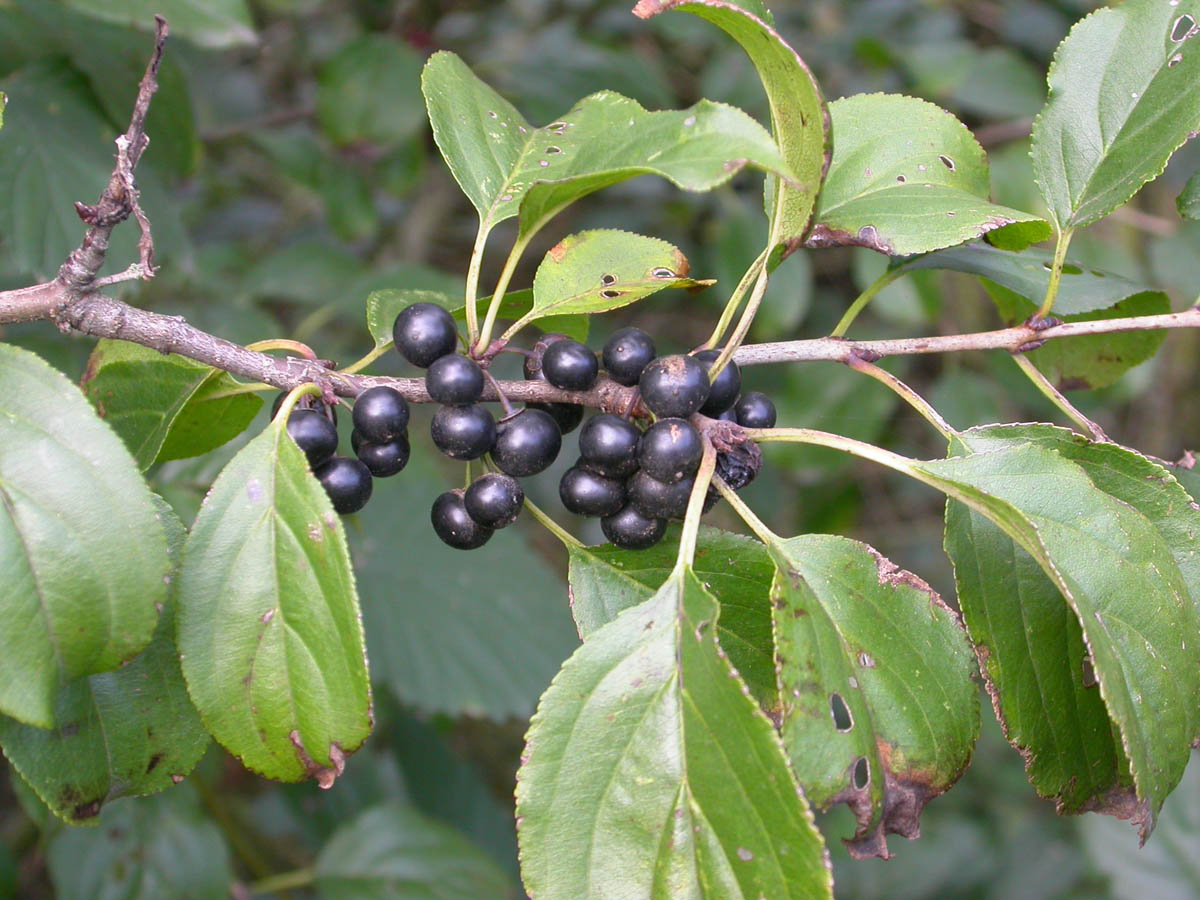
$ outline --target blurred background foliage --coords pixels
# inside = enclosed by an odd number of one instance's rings
[[[347,363],[371,349],[362,315],[366,293],[385,286],[459,291],[477,221],[435,152],[417,83],[424,58],[435,49],[453,49],[536,123],[551,122],[587,93],[612,88],[654,108],[680,108],[702,97],[734,103],[766,121],[765,99],[743,52],[709,25],[684,15],[635,20],[628,0],[459,0],[0,0],[0,88],[10,97],[0,141],[0,288],[50,277],[82,233],[71,202],[96,197],[111,167],[112,139],[125,123],[149,47],[149,12],[165,12],[175,32],[150,120],[151,145],[139,174],[163,266],[155,282],[126,288],[128,299],[241,342],[281,336],[309,342],[324,356]],[[154,799],[114,802],[93,830],[60,827],[14,775],[0,795],[0,897],[366,896],[354,873],[391,873],[387,897],[520,897],[511,812],[513,779],[525,724],[542,690],[577,642],[568,611],[560,547],[525,524],[466,559],[438,543],[426,523],[430,499],[462,475],[418,445],[411,467],[348,527],[355,555],[375,683],[376,732],[332,791],[262,782],[214,748],[188,783]],[[845,809],[824,817],[841,898],[1180,898],[1200,896],[1200,772],[1193,765],[1147,849],[1137,854],[1133,829],[1105,819],[1061,819],[1027,787],[1020,761],[988,714],[974,763],[957,788],[927,809],[921,842],[893,842],[893,861],[850,864],[837,838],[853,831]],[[773,3],[779,29],[813,67],[828,97],[884,90],[926,97],[957,113],[988,147],[997,202],[1041,213],[1028,156],[1028,125],[1044,99],[1046,65],[1071,23],[1097,5],[1083,0],[816,0]],[[688,349],[705,339],[726,295],[765,240],[759,178],[746,173],[711,195],[687,195],[646,177],[587,198],[548,227],[513,283],[523,287],[546,248],[573,230],[614,226],[665,237],[689,254],[694,275],[719,278],[720,286],[696,297],[664,294],[593,322],[592,345],[631,321],[657,335],[660,349]],[[779,533],[840,532],[869,542],[952,597],[952,577],[941,547],[941,498],[888,472],[816,448],[779,447],[746,498]],[[1116,215],[1074,237],[1074,259],[1168,290],[1177,309],[1200,292],[1200,225],[1180,222],[1173,201],[1200,156],[1184,147],[1167,173]],[[833,363],[748,370],[745,383],[775,395],[782,423],[829,429],[917,455],[940,455],[938,437],[881,386]],[[1114,438],[1170,460],[1200,442],[1198,334],[1175,332],[1156,356],[1104,390],[1072,395]],[[888,362],[958,426],[1057,417],[1002,352]],[[885,260],[866,251],[797,252],[774,278],[753,341],[827,334],[855,295],[882,271]],[[971,277],[921,271],[887,289],[851,333],[879,337],[981,330],[1001,325],[994,306]],[[188,521],[236,443],[202,459],[165,463],[151,480]],[[3,338],[32,348],[78,378],[92,344],[39,326],[5,328]],[[483,285],[494,281],[513,231],[509,222],[486,259]],[[115,271],[133,258],[134,228],[120,228],[109,262]],[[560,466],[527,486],[537,501],[553,504]],[[736,528],[726,510],[712,521]]]

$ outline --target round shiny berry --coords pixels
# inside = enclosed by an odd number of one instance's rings
[[[286,426],[288,434],[304,453],[312,469],[316,468],[331,458],[336,451],[338,443],[338,434],[332,422],[323,413],[309,409],[295,409],[291,412]]]
[[[390,477],[402,471],[408,463],[410,456],[410,441],[405,433],[384,443],[369,443],[359,442],[354,448],[357,457],[367,468],[373,477]]]
[[[327,493],[336,512],[345,514],[357,512],[365,506],[372,493],[372,480],[370,472],[364,464],[358,460],[344,457],[334,457],[313,472]]]
[[[550,384],[563,390],[578,391],[588,390],[594,385],[599,371],[599,364],[594,353],[585,345],[577,341],[567,339],[558,341],[547,347],[542,357],[542,373]]]
[[[703,443],[696,429],[685,419],[670,418],[660,420],[649,427],[643,434],[639,443],[638,456],[639,466],[651,477],[665,483],[672,484],[694,474],[697,470],[703,454]]]
[[[579,448],[582,459],[592,469],[604,475],[615,478],[627,478],[637,469],[637,449],[642,432],[632,423],[614,414],[603,413],[592,417],[583,427],[579,436]]]
[[[366,390],[360,393],[355,400],[352,415],[354,427],[360,434],[361,438],[369,442],[380,443],[390,440],[406,431],[410,416],[408,403],[398,391],[386,386],[378,386]]]
[[[709,385],[707,371],[702,363],[693,356],[675,355],[657,358],[645,367],[639,379],[639,386],[643,402],[656,416],[685,418],[698,411],[708,397]]]
[[[574,404],[554,402],[550,403],[527,403],[525,408],[540,410],[550,415],[563,435],[570,433],[582,422],[585,412],[584,407]]]
[[[661,519],[682,519],[686,513],[695,478],[686,478],[672,484],[657,481],[643,470],[637,472],[629,481],[627,487],[629,501],[644,517]]]
[[[426,378],[426,389],[434,401],[447,405],[465,405],[478,401],[482,393],[484,385],[484,375],[478,364],[473,360],[457,354],[448,354],[437,359],[429,366]]]
[[[480,405],[465,406],[442,406],[435,414],[431,423],[431,437],[436,447],[449,457],[461,460],[478,459],[493,449],[497,438],[497,426],[491,413]]]
[[[742,395],[735,404],[734,409],[738,424],[746,428],[771,428],[775,426],[777,414],[775,406],[768,396],[762,393],[752,391]]]
[[[741,389],[741,374],[737,365],[731,359],[715,380],[711,382],[708,397],[699,411],[703,414],[714,418],[732,407],[737,399]],[[694,355],[704,366],[706,373],[719,357],[721,351],[713,349],[700,352]]]
[[[630,386],[637,384],[643,370],[655,357],[656,352],[654,342],[650,336],[638,328],[628,327],[615,332],[605,344],[602,350],[602,359],[604,368],[612,379],[621,385]]]
[[[536,474],[548,468],[555,460],[561,448],[562,439],[560,430],[551,415],[543,411],[528,408],[499,423],[494,447],[491,452],[493,461],[503,472],[516,477],[524,477]]]
[[[475,480],[464,492],[463,499],[466,510],[472,519],[486,528],[495,529],[506,527],[514,522],[522,509],[525,495],[520,483],[510,476],[496,473],[486,473]]]
[[[666,528],[666,520],[644,516],[630,503],[616,513],[601,519],[601,527],[604,534],[609,541],[619,548],[637,550],[647,549],[657,543],[664,535]]]
[[[441,357],[454,352],[457,345],[457,328],[453,318],[447,310],[435,304],[422,302],[410,305],[400,312],[394,323],[393,334],[395,345],[404,358],[414,365],[425,368]]]
[[[624,483],[620,480],[606,477],[577,464],[562,475],[559,487],[560,498],[565,508],[570,512],[586,516],[603,516],[612,515],[622,509],[626,501],[626,491]]]
[[[431,522],[435,532],[442,541],[451,547],[462,550],[470,550],[483,546],[493,534],[493,530],[482,526],[471,517],[465,508],[462,489],[444,492],[435,500],[431,510]]]

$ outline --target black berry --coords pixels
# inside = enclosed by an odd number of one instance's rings
[[[735,404],[734,408],[738,424],[747,428],[771,428],[775,426],[777,413],[774,404],[765,394],[753,391],[742,395]]]
[[[672,484],[695,473],[703,456],[703,443],[696,429],[685,419],[669,418],[660,420],[649,427],[643,434],[639,444],[638,455],[639,465],[649,476],[662,482]]]
[[[434,415],[431,425],[431,436],[434,444],[446,455],[458,460],[471,460],[481,457],[492,449],[497,440],[497,426],[491,413],[480,405],[464,406],[442,406]]]
[[[672,484],[661,482],[653,478],[644,470],[636,473],[629,481],[627,487],[629,502],[645,517],[659,519],[681,519],[685,516],[695,478],[686,478]]]
[[[404,434],[383,443],[358,442],[354,449],[357,456],[374,477],[390,477],[402,471],[408,463],[410,456],[410,445],[408,437]]]
[[[526,408],[511,418],[501,422],[498,427],[492,458],[498,468],[511,476],[524,477],[540,473],[553,463],[561,448],[561,432],[551,415],[541,410]]]
[[[369,471],[363,463],[357,460],[344,457],[334,457],[319,468],[314,473],[324,488],[336,512],[345,514],[357,512],[365,506],[372,493],[372,479]]]
[[[354,427],[365,441],[376,443],[386,442],[406,432],[409,419],[409,407],[407,401],[398,391],[386,386],[378,386],[366,390],[359,394],[355,401],[352,413]]]
[[[602,349],[602,357],[604,368],[612,379],[622,385],[629,386],[637,384],[643,370],[655,357],[656,352],[654,341],[642,330],[630,327],[619,330],[611,336]]]
[[[555,342],[546,348],[542,360],[542,373],[549,383],[563,390],[582,391],[590,389],[596,381],[599,369],[599,365],[595,355],[587,346],[577,341],[567,339]]]
[[[524,503],[524,492],[519,482],[510,476],[496,473],[487,473],[476,479],[464,492],[463,499],[466,511],[474,521],[485,528],[496,529],[506,527],[516,520]]]
[[[441,357],[454,352],[457,345],[457,330],[453,317],[446,309],[431,303],[417,303],[406,307],[397,317],[392,331],[395,345],[404,358],[414,365],[425,368]]]
[[[646,549],[657,543],[662,538],[666,528],[666,521],[662,519],[644,517],[631,503],[614,514],[601,519],[601,526],[604,534],[611,543],[620,548],[636,550]]]
[[[443,542],[456,549],[469,550],[483,546],[493,534],[493,530],[480,525],[468,513],[464,504],[463,491],[455,490],[443,493],[435,500],[431,510],[431,520],[435,533]]]
[[[618,512],[626,503],[626,491],[624,483],[620,480],[606,477],[577,464],[565,473],[560,481],[559,490],[561,500],[565,508],[570,512],[586,516],[607,516]]]
[[[457,354],[448,354],[437,359],[429,366],[426,378],[426,388],[433,400],[444,405],[465,405],[478,401],[482,393],[484,384],[484,375],[478,364],[473,360]]]
[[[644,369],[638,382],[643,402],[656,416],[685,418],[698,411],[708,397],[709,383],[707,372],[703,364],[693,356],[674,355],[655,359]]]
[[[738,366],[731,359],[715,380],[711,382],[708,398],[700,409],[701,413],[707,416],[716,417],[732,407],[737,399],[741,389],[741,375]],[[720,350],[704,350],[695,355],[707,372],[720,356]]]
[[[590,418],[579,434],[580,455],[590,468],[604,475],[615,478],[627,478],[637,469],[637,448],[642,433],[634,424],[616,415],[603,413]]]
[[[287,422],[287,432],[304,453],[311,467],[315,469],[333,456],[337,449],[338,435],[335,426],[326,416],[316,410],[306,409],[293,409]]]
[[[584,417],[585,412],[584,407],[574,404],[554,402],[550,403],[527,403],[525,408],[540,410],[550,415],[559,428],[561,434],[568,434],[578,427]]]
[[[761,468],[762,462],[761,452],[756,444],[746,443],[735,447],[729,451],[717,454],[715,462],[715,473],[734,491],[742,489],[754,480]]]

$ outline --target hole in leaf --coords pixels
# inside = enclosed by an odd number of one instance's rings
[[[565,130],[568,124],[564,121],[559,121],[546,126],[546,130],[555,134],[562,134]]]
[[[1184,14],[1177,18],[1174,23],[1170,35],[1171,41],[1177,43],[1183,42],[1195,34],[1196,26],[1195,20],[1191,15]]]
[[[1082,683],[1085,688],[1090,688],[1096,686],[1098,682],[1094,669],[1094,665],[1090,656],[1085,655],[1082,660]]]
[[[869,765],[865,757],[861,757],[854,763],[853,778],[853,785],[858,790],[862,790],[866,788],[870,781],[870,772]]]
[[[607,286],[613,284],[617,281],[617,277],[614,275],[606,273],[601,276],[601,281],[603,285]]]
[[[541,167],[548,167],[550,163],[546,160],[539,160],[538,165]]]
[[[864,652],[860,652],[858,655],[858,662],[861,668],[874,668],[875,662],[871,656]]]
[[[498,118],[498,114],[494,111],[489,110],[488,112],[488,116],[493,119],[497,119]]]
[[[677,277],[675,272],[665,267],[660,267],[653,269],[651,273],[652,277],[660,279],[672,279]]]
[[[561,148],[557,146],[552,145],[547,147],[545,152],[548,154],[559,154],[563,152]]]
[[[953,172],[956,170],[954,161],[946,155],[939,155],[939,159],[946,168]]]
[[[896,181],[902,184],[907,182],[906,176],[902,174],[896,177]]]
[[[1083,273],[1083,270],[1078,266],[1067,263],[1062,266],[1062,275],[1079,275]],[[1043,263],[1043,268],[1048,271],[1053,271],[1053,266],[1049,263]]]
[[[948,211],[947,214],[948,217],[956,217],[956,212],[954,211]]]
[[[1182,53],[1175,53],[1168,61],[1168,67],[1173,67],[1182,61]]]
[[[622,296],[622,291],[607,289],[600,292],[601,297],[608,299],[614,299]]]
[[[851,713],[840,694],[836,693],[831,693],[830,702],[831,712],[834,720],[835,728],[838,732],[845,733],[850,731],[853,727],[853,718]]]

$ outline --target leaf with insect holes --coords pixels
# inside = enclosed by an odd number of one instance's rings
[[[1099,10],[1077,23],[1057,49],[1048,77],[1050,92],[1046,105],[1035,120],[1032,133],[1032,155],[1037,183],[1059,228],[1066,231],[1094,223],[1130,199],[1141,186],[1161,174],[1173,153],[1200,127],[1200,0],[1131,0],[1118,6]]]
[[[211,734],[249,769],[278,780],[295,782],[313,776],[327,786],[340,773],[344,758],[359,747],[371,729],[370,696],[358,599],[343,527],[320,483],[312,476],[305,458],[279,417],[237,454],[221,472],[201,506],[186,545],[178,586],[177,642],[189,693]]]
[[[735,108],[704,100],[685,110],[648,112],[635,101],[607,90],[585,98],[556,121],[540,128],[530,125],[512,105],[481,80],[454,54],[443,50],[431,56],[422,75],[422,88],[436,143],[451,172],[479,214],[484,237],[499,223],[520,214],[520,234],[526,238],[569,204],[594,191],[644,174],[656,174],[687,190],[706,191],[725,183],[744,166],[752,165],[791,180],[795,178],[769,134],[747,114]]]
[[[1050,236],[1050,225],[1036,216],[989,203],[990,185],[986,154],[969,130],[952,114],[924,100],[899,95],[861,94],[835,101],[829,107],[836,139],[831,165],[819,197],[813,225],[806,242],[809,247],[862,246],[892,256],[906,256],[961,244],[987,235],[990,241],[1010,249],[1020,249]]]
[[[536,320],[549,315],[577,315],[603,312],[622,307],[666,288],[696,289],[710,286],[714,281],[698,281],[688,277],[689,262],[679,249],[661,239],[615,230],[592,230],[570,235],[548,251],[536,272],[533,285],[533,306],[524,321]]]
[[[716,25],[742,46],[756,69],[769,103],[773,134],[793,175],[793,183],[781,183],[769,178],[768,216],[775,225],[773,234],[790,251],[797,247],[812,221],[814,205],[829,163],[831,149],[830,120],[820,88],[804,61],[774,28],[770,15],[761,2],[735,4],[726,0],[639,0],[634,10],[635,15],[646,19],[672,9],[688,12]]]
[[[776,732],[731,670],[716,639],[719,606],[689,568],[680,568],[648,599],[594,632],[564,665],[542,698],[529,730],[517,787],[517,816],[522,874],[527,893],[542,900],[577,900],[582,897],[771,898],[775,900],[811,900],[833,896],[828,858],[807,803],[789,768]]]

